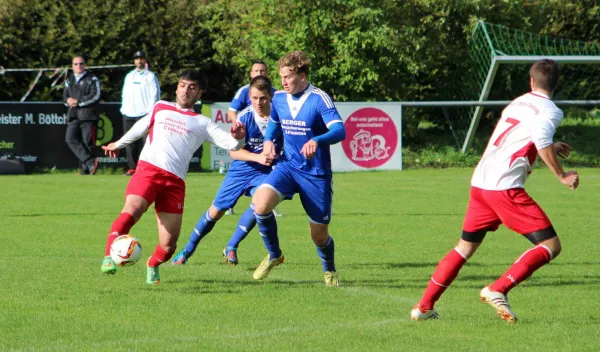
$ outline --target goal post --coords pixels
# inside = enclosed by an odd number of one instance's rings
[[[471,99],[476,99],[479,103],[487,100],[491,93],[499,71],[503,68],[512,66],[523,65],[522,70],[527,75],[530,64],[543,59],[552,59],[563,65],[567,65],[575,68],[567,71],[566,80],[561,81],[560,93],[558,98],[565,101],[575,100],[580,101],[597,100],[600,96],[600,46],[596,43],[591,43],[541,36],[526,32],[515,30],[504,26],[491,24],[479,20],[473,34],[470,45],[470,55],[475,67],[473,71],[475,84],[471,94]],[[471,108],[470,120],[461,150],[464,154],[469,148],[475,135],[484,109],[484,105]],[[511,99],[515,97],[502,96],[503,99]]]

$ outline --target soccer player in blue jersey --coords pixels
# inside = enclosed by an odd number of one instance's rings
[[[238,112],[242,111],[251,105],[251,100],[249,95],[250,85],[248,84],[239,88],[230,104],[228,112],[228,116],[232,123],[236,121]],[[263,76],[268,77],[268,70],[266,65],[264,61],[260,60],[255,60],[252,64],[250,72],[250,78],[252,79],[258,76]],[[233,208],[227,210],[226,215],[231,215],[234,213]],[[274,212],[276,216],[281,216],[275,208]],[[274,93],[276,89],[272,89],[272,93]]]
[[[279,245],[276,221],[272,211],[278,203],[285,199],[291,199],[295,193],[299,193],[301,203],[309,218],[311,236],[317,248],[317,252],[322,262],[326,286],[341,286],[334,263],[334,240],[329,234],[328,226],[331,220],[332,198],[333,193],[330,146],[345,139],[345,129],[342,119],[328,94],[310,84],[308,80],[310,61],[306,54],[300,51],[294,51],[279,59],[279,72],[284,90],[275,92],[272,105],[273,109],[266,133],[263,154],[268,158],[275,158],[277,150],[275,141],[283,134],[284,138],[284,152],[277,164],[253,196],[253,203],[259,231],[269,253],[254,272],[253,278],[259,280],[267,277],[271,269],[285,260]]]
[[[255,76],[249,85],[251,105],[238,114],[238,119],[246,128],[246,144],[243,149],[230,153],[234,160],[211,206],[199,220],[191,234],[188,242],[182,251],[176,255],[171,264],[184,264],[193,254],[202,238],[210,232],[218,220],[224,215],[226,210],[234,206],[237,201],[242,195],[251,196],[257,187],[262,184],[264,180],[271,170],[271,166],[281,149],[282,143],[282,137],[274,140],[274,155],[262,154],[264,136],[271,112],[272,85],[269,79],[263,76]],[[226,258],[226,261],[234,265],[238,265],[237,248],[239,244],[256,225],[253,207],[249,207],[241,216],[235,231],[223,253]]]

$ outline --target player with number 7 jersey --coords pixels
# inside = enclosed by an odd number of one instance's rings
[[[557,157],[567,157],[571,149],[566,143],[553,143],[554,132],[563,119],[563,112],[550,100],[558,83],[559,75],[559,66],[553,60],[542,60],[532,65],[530,72],[530,84],[532,91],[515,99],[505,108],[482,157],[473,174],[469,202],[463,225],[462,235],[457,246],[442,259],[435,270],[421,300],[411,312],[411,319],[416,320],[438,319],[438,314],[432,307],[457,276],[461,268],[481,244],[489,231],[496,231],[501,223],[526,238],[535,245],[526,251],[494,282],[480,291],[481,300],[493,306],[500,317],[513,324],[517,319],[508,302],[508,292],[558,255],[561,250],[561,244],[556,232],[544,211],[524,190],[525,181],[532,170],[532,165],[538,154],[560,181],[571,189],[578,188],[579,178],[575,171],[564,172]]]

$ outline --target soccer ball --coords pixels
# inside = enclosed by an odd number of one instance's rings
[[[119,266],[126,266],[135,264],[142,256],[142,249],[141,245],[139,241],[136,237],[129,235],[121,235],[115,239],[111,245],[110,250],[110,255],[113,261]]]

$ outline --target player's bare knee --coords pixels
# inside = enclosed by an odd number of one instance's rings
[[[539,243],[541,245],[543,245],[549,249],[552,253],[552,257],[555,258],[561,253],[562,247],[560,240],[558,236],[556,236]]]
[[[260,214],[266,214],[271,212],[279,202],[279,197],[277,193],[273,190],[267,187],[260,186],[257,190],[254,195],[252,199],[252,205],[253,203],[255,213]]]
[[[329,236],[328,225],[326,224],[318,224],[310,222],[310,229],[311,237],[314,243],[319,246],[323,246],[327,244]]]
[[[224,216],[225,212],[224,210],[220,210],[211,205],[210,209],[209,210],[209,216],[214,220],[218,220]]]
[[[472,232],[467,231],[463,230],[461,237],[457,246],[457,248],[461,253],[463,255],[468,259],[472,256],[481,244],[487,233],[487,231],[483,230]]]

